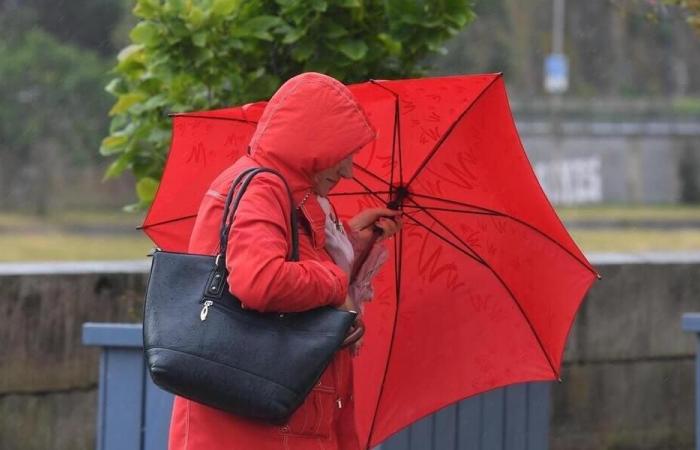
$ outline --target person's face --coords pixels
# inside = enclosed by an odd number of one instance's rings
[[[314,189],[317,194],[325,197],[342,178],[352,178],[352,167],[353,155],[350,155],[334,166],[319,172],[314,175]]]

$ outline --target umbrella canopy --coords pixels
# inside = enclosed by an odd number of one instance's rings
[[[355,394],[359,437],[370,447],[422,417],[463,398],[512,383],[558,379],[566,339],[578,307],[597,274],[567,232],[540,187],[517,135],[501,74],[388,81],[378,80],[349,86],[380,136],[356,155],[354,179],[341,181],[331,195],[339,213],[348,218],[363,208],[389,204],[404,211],[404,228],[392,243],[390,260],[375,280],[375,299],[365,308],[366,342],[355,362]],[[200,200],[213,178],[245,151],[264,103],[235,108],[175,116],[171,151],[156,199],[142,227],[160,247],[175,251],[185,251]]]

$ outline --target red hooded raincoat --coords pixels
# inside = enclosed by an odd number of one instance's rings
[[[202,200],[190,242],[189,252],[203,254],[215,254],[218,248],[219,230],[225,196],[234,178],[246,168],[262,166],[276,169],[284,176],[291,188],[296,206],[312,189],[312,174],[336,164],[374,139],[375,133],[361,108],[346,87],[333,78],[318,73],[305,73],[289,80],[277,91],[266,107],[250,144],[250,155],[241,158],[218,176]],[[328,305],[338,306],[344,303],[348,286],[347,275],[334,263],[325,249],[325,215],[314,195],[310,195],[300,209],[300,262],[286,262],[290,240],[290,207],[284,184],[273,174],[259,174],[246,191],[234,220],[227,252],[230,290],[249,308],[262,311],[293,312]],[[355,430],[352,390],[351,357],[348,350],[341,350],[336,355],[309,396],[286,425],[275,426],[242,418],[178,397],[174,404],[170,433],[169,450],[358,450],[359,446]]]

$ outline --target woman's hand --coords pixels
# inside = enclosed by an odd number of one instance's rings
[[[360,316],[360,310],[356,307],[354,302],[349,294],[345,299],[345,303],[338,308],[352,312],[356,313],[355,321],[350,329],[348,336],[354,332],[355,332],[358,327],[362,327],[362,334],[364,334],[364,324]],[[350,347],[351,355],[356,356],[358,353],[361,345],[362,339],[362,335],[358,340],[349,345]]]
[[[369,242],[374,233],[372,225],[376,225],[384,231],[378,241],[387,239],[397,233],[402,228],[402,222],[400,216],[403,212],[386,208],[370,208],[362,211],[348,221],[348,224],[353,231],[357,233],[359,241],[363,243]]]
[[[347,295],[344,304],[339,307],[339,309],[342,309],[346,311],[359,313],[359,312],[350,295]]]

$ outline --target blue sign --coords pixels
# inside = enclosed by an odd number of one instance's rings
[[[544,84],[545,90],[549,93],[564,93],[568,88],[568,60],[565,54],[559,53],[552,53],[547,56],[545,60],[545,80]]]

